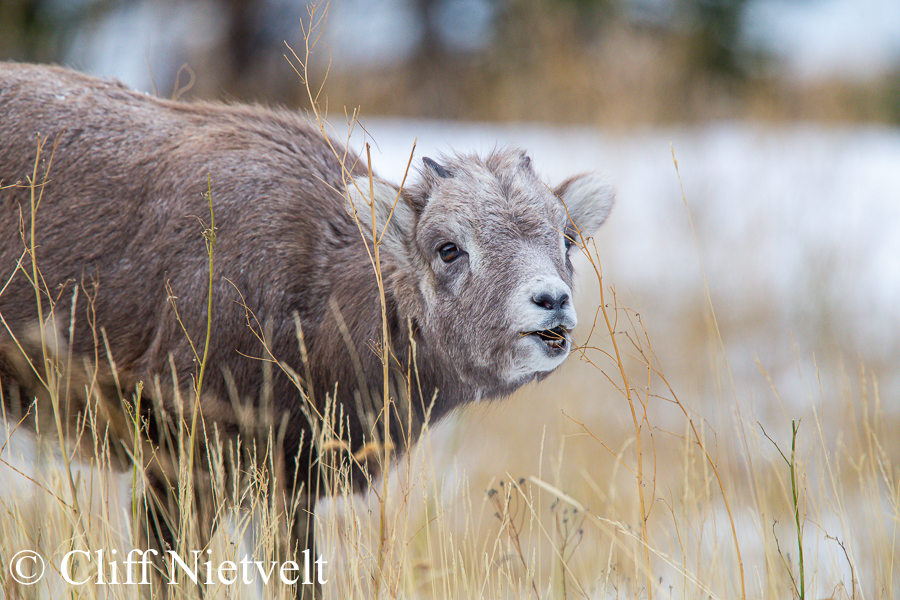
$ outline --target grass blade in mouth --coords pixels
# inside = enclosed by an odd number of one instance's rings
[[[564,327],[560,325],[551,329],[524,332],[520,334],[523,337],[531,335],[536,336],[549,346],[557,349],[565,347],[568,341],[568,330]]]
[[[555,341],[566,340],[567,331],[563,326],[558,326],[554,328],[532,332],[545,341]]]

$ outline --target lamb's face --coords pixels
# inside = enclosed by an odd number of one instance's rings
[[[426,159],[421,182],[405,191],[394,211],[385,239],[386,249],[398,259],[400,275],[417,296],[415,313],[422,337],[477,395],[486,397],[506,393],[533,379],[544,377],[561,364],[572,348],[571,330],[578,324],[572,297],[573,272],[569,254],[579,239],[578,228],[587,236],[603,222],[612,204],[612,189],[594,175],[570,180],[554,192],[540,181],[531,167],[530,161],[522,152],[501,152],[482,159],[468,156],[443,159],[440,164]],[[388,240],[402,234],[400,245]],[[397,197],[394,189],[389,203]]]
[[[423,264],[418,277],[425,308],[424,330],[439,339],[447,356],[481,386],[487,383],[517,386],[558,367],[571,349],[570,331],[578,322],[572,302],[572,270],[566,247],[567,218],[562,202],[540,181],[519,155],[502,155],[484,163],[473,161],[445,169],[446,177],[438,177],[415,229],[415,250]]]

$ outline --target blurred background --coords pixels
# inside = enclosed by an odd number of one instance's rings
[[[476,121],[579,123],[615,128],[647,123],[665,124],[739,118],[785,121],[897,123],[900,118],[900,4],[889,0],[333,0],[316,58],[320,76],[330,63],[328,95],[333,107],[363,105],[366,114]],[[303,21],[309,21],[309,6],[300,0],[4,0],[0,6],[0,58],[61,63],[98,75],[115,76],[136,89],[172,95],[178,70],[186,63],[197,76],[191,96],[303,104],[306,96],[282,56],[285,43],[301,47]]]
[[[649,417],[641,433],[654,445],[654,493],[674,507],[682,486],[686,418],[670,400],[675,393],[710,437],[736,504],[749,569],[772,565],[774,523],[790,522],[783,482],[768,487],[755,480],[760,462],[778,467],[778,454],[759,426],[786,448],[792,419],[803,419],[807,442],[819,440],[819,454],[808,451],[808,517],[821,597],[854,577],[830,536],[839,535],[870,569],[860,582],[877,598],[900,592],[900,570],[891,539],[900,521],[896,465],[900,460],[900,120],[900,1],[885,0],[332,0],[326,11],[296,0],[3,0],[0,4],[0,59],[63,64],[166,97],[252,101],[310,110],[308,90],[285,58],[286,42],[303,56],[305,30],[321,35],[310,62],[312,88],[325,83],[320,100],[339,137],[345,137],[347,114],[360,107],[362,124],[348,137],[354,149],[372,141],[374,170],[387,179],[400,181],[415,140],[417,157],[510,144],[528,149],[538,170],[550,184],[588,169],[605,172],[618,189],[617,207],[596,238],[608,304],[615,289],[620,339]],[[431,455],[449,508],[458,494],[476,496],[499,479],[537,474],[609,516],[638,528],[633,472],[617,463],[616,452],[632,467],[635,432],[627,402],[617,385],[608,332],[602,323],[591,339],[593,365],[573,356],[559,373],[508,402],[472,407],[439,426]],[[579,340],[584,343],[601,300],[598,281],[584,257],[579,260]],[[713,515],[690,526],[697,539],[729,537],[713,500]],[[887,460],[887,472],[858,489],[850,482],[874,454]],[[671,388],[643,368],[634,341],[645,337]],[[698,569],[719,551],[715,544],[698,553]],[[878,429],[878,448],[872,451],[865,433]],[[758,575],[761,596],[772,584]],[[829,472],[833,493],[822,492]],[[882,484],[895,491],[880,497]]]

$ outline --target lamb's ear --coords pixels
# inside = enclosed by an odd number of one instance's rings
[[[381,237],[381,247],[402,263],[407,261],[409,242],[412,238],[416,220],[416,213],[406,200],[403,194],[398,195],[398,188],[379,179],[373,179],[374,197],[369,199],[370,185],[368,176],[358,176],[348,186],[349,212],[357,216],[366,235],[371,238],[373,212],[372,207],[374,203],[374,214],[378,233]]]
[[[614,205],[615,191],[612,185],[598,174],[590,173],[571,177],[555,189],[555,193],[565,205],[571,220],[567,227],[566,235],[570,237],[575,241],[579,241],[578,230],[585,238],[594,234],[605,221]]]

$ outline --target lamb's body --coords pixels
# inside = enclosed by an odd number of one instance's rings
[[[37,262],[50,289],[60,291],[57,312],[65,311],[76,283],[82,287],[81,306],[88,306],[84,294],[92,295],[99,325],[105,328],[126,391],[141,379],[149,387],[154,375],[168,376],[171,352],[180,381],[186,385],[197,371],[197,363],[168,298],[167,282],[175,298],[174,304],[190,336],[198,345],[205,337],[208,264],[200,220],[209,223],[207,173],[211,179],[217,238],[213,287],[213,331],[206,389],[209,396],[229,400],[221,368],[230,369],[242,401],[263,398],[261,362],[247,357],[264,357],[263,347],[249,326],[245,304],[269,333],[272,353],[304,375],[293,314],[298,313],[320,399],[338,382],[357,382],[347,345],[340,339],[333,306],[339,308],[366,374],[381,373],[376,354],[364,351],[367,341],[380,339],[381,323],[377,286],[356,224],[345,208],[341,167],[320,132],[296,114],[257,107],[180,103],[157,99],[66,70],[5,65],[0,80],[0,114],[14,116],[17,126],[4,125],[0,155],[0,177],[6,185],[33,173],[39,135],[50,141],[44,146],[38,178],[53,153],[48,184],[36,220]],[[5,283],[23,249],[18,214],[21,206],[28,231],[29,189],[4,190],[0,226],[2,278]],[[302,430],[307,428],[297,388],[275,367],[272,395],[276,410],[291,412],[285,445],[295,448]],[[0,298],[0,310],[9,323],[36,323],[36,305],[32,286],[20,272]],[[95,341],[84,313],[78,310],[71,348],[76,355],[94,356]],[[389,296],[391,324],[399,328],[395,304]],[[349,387],[338,386],[339,396],[346,397]]]
[[[200,351],[207,320],[208,261],[200,221],[209,222],[206,194],[210,177],[216,227],[212,337],[202,400],[206,421],[225,429],[239,426],[231,409],[236,401],[274,410],[271,421],[283,434],[283,455],[292,461],[310,425],[300,390],[276,365],[270,381],[260,357],[268,357],[257,335],[264,334],[273,356],[305,379],[317,410],[335,393],[352,449],[379,437],[374,421],[381,409],[382,364],[371,346],[381,340],[382,315],[376,280],[364,239],[347,205],[361,202],[321,132],[294,113],[255,106],[171,102],[136,93],[118,85],[57,68],[0,64],[0,178],[5,186],[33,174],[38,140],[46,140],[37,171],[38,183],[50,167],[35,224],[36,259],[47,289],[56,301],[57,329],[67,333],[74,286],[80,286],[74,337],[65,339],[73,356],[107,361],[102,339],[94,335],[86,310],[89,296],[97,330],[104,329],[126,398],[140,380],[173,415],[170,357],[181,388],[187,388],[199,365],[172,306]],[[443,167],[429,160],[417,183],[404,190],[394,211],[397,189],[376,181],[374,202],[380,226],[393,214],[381,249],[395,382],[408,373],[410,334],[416,342],[412,391],[394,388],[401,411],[392,421],[397,426],[420,422],[428,404],[434,419],[473,399],[502,396],[556,368],[569,350],[575,317],[570,301],[572,273],[561,233],[574,230],[559,199],[536,178],[524,153],[507,151],[481,159],[469,156],[448,158]],[[0,190],[0,278],[6,283],[23,251],[22,226],[30,243],[29,187]],[[590,233],[607,216],[612,193],[593,177],[570,179],[557,190],[572,217]],[[37,323],[34,287],[20,271],[0,296],[0,312],[18,337]],[[10,355],[0,355],[0,380],[7,403],[21,386],[23,407],[35,393]],[[367,172],[351,153],[345,162],[356,177]],[[308,360],[302,358],[295,317],[299,319]],[[359,211],[364,230],[371,228],[371,209]],[[394,444],[416,434],[394,428]],[[312,457],[305,443],[300,474]]]

